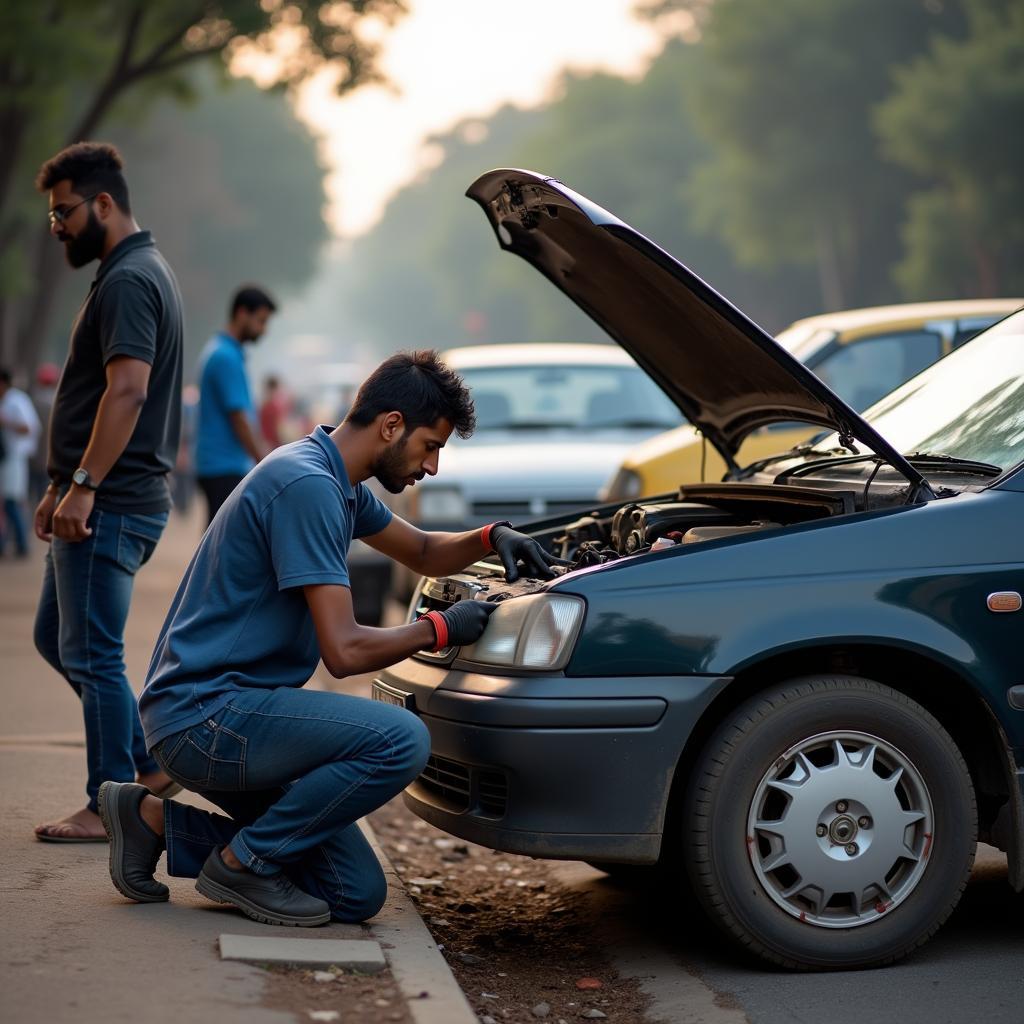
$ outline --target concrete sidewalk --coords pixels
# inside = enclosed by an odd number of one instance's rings
[[[80,704],[68,686],[39,658],[32,645],[32,625],[42,572],[43,545],[37,544],[29,561],[0,560],[0,692],[4,711],[0,727],[0,860],[4,870],[1,986],[4,992],[4,1019],[19,1022],[199,1022],[277,1024],[296,1020],[301,1006],[287,1012],[263,1006],[268,975],[260,968],[219,959],[218,940],[221,933],[287,938],[380,939],[401,992],[427,987],[432,997],[409,1009],[414,1020],[475,1020],[449,971],[392,871],[388,871],[392,898],[372,927],[334,924],[320,929],[282,929],[261,925],[200,897],[190,879],[166,879],[172,891],[170,904],[135,905],[116,893],[108,877],[106,844],[59,845],[37,842],[32,826],[84,806],[85,759]],[[132,685],[139,687],[167,607],[200,534],[199,520],[173,517],[151,563],[139,573],[126,636],[126,660]]]

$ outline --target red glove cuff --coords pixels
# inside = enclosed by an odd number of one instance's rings
[[[426,619],[430,621],[434,627],[436,638],[436,646],[431,649],[435,652],[439,651],[449,646],[447,624],[442,614],[437,611],[430,611],[420,616],[420,620]]]
[[[483,527],[481,533],[481,537],[482,543],[486,551],[491,552],[496,551],[491,540],[491,535],[494,529],[499,526],[510,526],[511,524],[506,521],[502,521],[489,524]]]

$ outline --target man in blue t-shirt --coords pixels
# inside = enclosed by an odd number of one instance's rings
[[[227,497],[264,454],[254,429],[255,411],[246,374],[244,346],[256,342],[265,333],[270,316],[276,311],[276,304],[262,288],[247,284],[238,289],[232,299],[227,327],[212,337],[202,351],[199,364],[200,397],[196,438],[195,468],[197,481],[206,498],[210,523]]]
[[[278,449],[260,463],[230,495],[200,543],[178,590],[156,644],[140,706],[147,746],[172,779],[224,809],[229,818],[155,796],[136,784],[106,783],[99,791],[100,814],[111,841],[110,868],[115,887],[136,902],[166,901],[169,889],[152,876],[164,848],[172,876],[195,877],[198,891],[266,923],[302,925],[364,920],[379,911],[387,891],[382,870],[355,822],[404,789],[423,769],[431,746],[425,725],[409,710],[358,697],[302,689],[320,659],[336,678],[380,669],[422,650],[472,643],[482,634],[494,605],[469,599],[405,625],[383,629],[359,625],[353,617],[347,558],[352,539],[359,538],[420,574],[441,576],[458,571],[492,549],[500,555],[510,581],[518,577],[520,560],[528,574],[550,579],[555,560],[534,541],[504,523],[462,533],[424,532],[395,516],[362,483],[372,476],[393,494],[438,471],[439,453],[453,430],[467,438],[474,426],[473,403],[462,381],[431,351],[393,355],[366,380],[340,427],[317,427],[308,437]]]

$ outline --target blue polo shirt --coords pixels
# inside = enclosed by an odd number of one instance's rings
[[[238,439],[229,419],[231,413],[243,411],[252,421],[254,412],[245,366],[243,345],[229,334],[220,331],[207,344],[200,355],[199,384],[200,392],[195,461],[197,476],[206,477],[230,475],[244,476],[255,464]]]
[[[324,427],[317,427],[309,436],[278,449],[260,463],[230,495],[203,538],[183,578],[156,643],[139,707],[148,747],[215,714],[239,692],[254,688],[301,687],[315,671],[320,655],[314,624],[302,588],[305,584],[349,584],[347,556],[352,539],[375,534],[388,526],[393,514],[364,484],[351,485],[340,453]]]

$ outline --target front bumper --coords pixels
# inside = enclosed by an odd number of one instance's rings
[[[409,659],[381,673],[376,681],[392,695],[404,693],[406,705],[420,716],[430,731],[432,755],[424,774],[405,790],[406,804],[422,818],[452,834],[494,849],[548,858],[653,863],[659,855],[669,795],[679,757],[700,715],[730,680],[711,676],[633,677],[499,676],[458,670]]]

